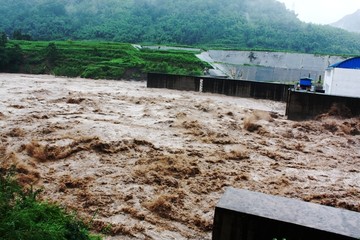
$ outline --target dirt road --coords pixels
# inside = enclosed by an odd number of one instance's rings
[[[286,120],[284,103],[191,92],[184,92],[161,89],[146,89],[146,82],[115,81],[60,78],[52,76],[43,76],[0,74],[0,167],[16,165],[21,184],[33,184],[44,189],[41,197],[77,211],[87,219],[94,218],[93,229],[106,231],[113,236],[107,239],[210,239],[215,204],[228,186],[295,198],[360,211],[360,118],[344,119],[325,115],[314,121],[296,122]]]

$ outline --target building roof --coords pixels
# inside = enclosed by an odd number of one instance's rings
[[[341,62],[339,62],[329,66],[329,68],[338,68],[355,69],[360,69],[360,57],[354,57]]]

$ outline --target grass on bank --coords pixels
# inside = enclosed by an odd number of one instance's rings
[[[40,41],[8,41],[7,48],[13,48],[16,46],[20,48],[21,54],[19,61],[17,61],[18,66],[10,66],[8,70],[10,72],[37,74],[52,74],[61,76],[90,78],[99,79],[103,78],[110,79],[143,79],[147,72],[152,72],[176,74],[191,75],[202,75],[203,69],[209,65],[198,59],[193,52],[187,51],[159,51],[148,49],[136,49],[130,44],[123,43],[103,42],[62,41],[49,42]]]
[[[52,240],[99,240],[102,238],[90,234],[85,224],[74,215],[68,213],[63,209],[56,205],[38,201],[37,197],[39,190],[28,189],[23,190],[16,181],[14,177],[14,171],[8,170],[0,169],[0,239],[5,240],[23,239],[30,240],[37,240],[41,239]]]

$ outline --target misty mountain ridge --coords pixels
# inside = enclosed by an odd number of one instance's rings
[[[360,44],[358,35],[331,27],[304,23],[299,20],[294,12],[287,10],[284,4],[274,0],[191,0],[109,0],[105,1],[93,0],[4,0],[0,7],[0,13],[2,17],[0,24],[0,31],[5,31],[11,39],[13,31],[20,29],[26,34],[31,35],[34,40],[96,40],[135,43],[158,44],[169,44],[208,47],[240,49],[259,49],[289,51],[311,53],[342,54],[360,54]]]
[[[352,14],[347,15],[338,21],[334,23],[333,23],[330,25],[336,27],[352,32],[359,32],[360,34],[360,9],[358,10]]]

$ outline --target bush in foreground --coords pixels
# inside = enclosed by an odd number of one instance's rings
[[[34,191],[32,188],[24,190],[20,187],[14,178],[13,171],[9,170],[0,169],[0,239],[7,240],[19,239],[34,240],[42,239],[53,240],[53,239],[76,240],[100,239],[100,237],[90,235],[84,223],[79,220],[76,216],[69,214],[63,209],[56,205],[38,201],[37,197],[39,190]]]

